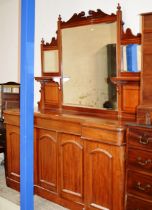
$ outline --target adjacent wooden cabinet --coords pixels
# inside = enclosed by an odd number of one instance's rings
[[[20,155],[20,130],[18,126],[14,125],[7,125],[6,130],[7,128],[7,134],[6,139],[7,137],[6,146],[6,150],[7,148],[6,154],[7,168],[6,172],[7,178],[8,187],[9,185],[10,187],[12,182],[15,189],[19,189],[20,173],[20,161],[19,163]],[[13,183],[12,181],[13,179]]]
[[[43,197],[66,207],[72,210],[99,210],[103,209],[116,210],[124,210],[124,149],[125,127],[118,121],[106,120],[89,117],[80,116],[79,118],[74,115],[66,114],[56,114],[54,113],[44,114],[36,112],[34,119],[34,172],[35,176],[34,179],[35,193]],[[19,167],[19,112],[9,110],[5,112],[5,118],[7,133],[7,185],[13,188],[19,189],[19,176],[20,172]]]
[[[131,210],[135,209],[144,210],[148,210],[152,209],[152,153],[151,155],[152,147],[152,134],[151,127],[141,126],[137,125],[139,126],[129,126],[127,132],[127,151],[126,184],[126,210]]]

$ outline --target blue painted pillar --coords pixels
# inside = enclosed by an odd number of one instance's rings
[[[34,90],[34,40],[35,18],[35,0],[21,0],[21,54],[20,71],[21,77],[20,79],[21,83],[20,116],[20,176],[21,174],[20,181],[20,204],[21,210],[34,210],[33,183],[33,156],[34,151],[33,146],[33,128],[34,96],[33,98]]]

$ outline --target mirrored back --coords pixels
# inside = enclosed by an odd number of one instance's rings
[[[62,63],[63,85],[63,104],[66,105],[92,108],[101,109],[105,108],[114,109],[117,107],[116,96],[116,91],[109,78],[112,76],[116,76],[116,54],[117,32],[117,26],[116,21],[112,23],[101,23],[82,26],[68,28],[62,29],[61,35],[62,37]]]

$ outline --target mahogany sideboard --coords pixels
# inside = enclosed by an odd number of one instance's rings
[[[43,114],[39,112],[35,112],[34,119],[34,185],[35,193],[45,198],[55,202],[72,210],[83,209],[98,210],[96,209],[123,210],[124,208],[124,152],[125,128],[121,122],[117,121],[84,116],[51,112]],[[7,162],[6,181],[8,186],[13,188],[19,190],[20,173],[19,160],[20,131],[19,124],[19,110],[7,110],[5,113],[5,119],[7,134]]]
[[[152,42],[152,13],[143,14],[142,23],[142,41],[141,34],[133,35],[130,29],[124,32],[123,27],[122,14],[120,5],[118,5],[116,14],[107,15],[100,10],[94,11],[90,10],[87,16],[82,12],[78,14],[74,14],[67,22],[62,21],[61,16],[59,16],[58,23],[57,38],[53,38],[50,44],[46,43],[42,40],[41,47],[42,69],[42,76],[34,78],[41,84],[40,93],[40,100],[37,105],[40,111],[36,111],[34,115],[34,185],[35,193],[47,199],[73,210],[125,210],[123,209],[132,210],[133,208],[140,209],[151,208],[150,196],[135,192],[132,185],[138,176],[145,184],[146,171],[138,170],[136,166],[129,165],[139,150],[144,157],[149,156],[150,149],[146,149],[133,144],[133,139],[136,141],[138,135],[143,136],[145,132],[151,135],[151,131],[146,126],[150,126],[152,121],[152,109],[151,102],[152,96],[151,92],[152,86],[151,80],[152,76],[151,72]],[[109,26],[114,26],[115,30],[116,54],[116,65],[114,75],[112,73],[105,81],[110,82],[111,81],[115,84],[113,105],[118,104],[114,109],[102,107],[82,106],[82,101],[78,104],[68,105],[72,102],[66,104],[64,100],[65,94],[64,90],[65,79],[73,79],[68,75],[64,74],[63,62],[68,63],[70,61],[69,57],[65,62],[64,51],[64,34],[68,28],[69,32],[76,27],[100,24],[102,28],[102,23]],[[5,113],[5,119],[7,134],[7,160],[6,179],[7,185],[15,189],[19,190],[20,173],[19,160],[20,131],[19,124],[20,115],[18,110],[7,110]],[[122,45],[137,44],[142,46],[141,59],[142,63],[141,72],[124,72],[121,66],[121,61]],[[126,121],[142,123],[146,125],[144,130],[140,125],[137,130],[133,127],[129,127],[127,139],[127,153],[125,151]],[[52,52],[58,59],[58,64],[48,71],[45,61],[49,53],[52,57]],[[139,182],[137,187],[142,191],[143,185]],[[67,94],[75,95],[75,91],[72,92],[70,88]],[[126,190],[125,187],[125,166],[127,166],[126,174]],[[137,201],[141,201],[141,206],[136,208]],[[151,174],[148,173],[149,178],[151,187]],[[125,159],[127,154],[127,165],[125,165]],[[88,31],[96,31],[91,27]],[[136,137],[132,137],[131,130]],[[86,85],[81,81],[82,87]],[[79,99],[84,99],[84,96],[79,97]],[[93,81],[97,82],[97,77]],[[74,36],[70,36],[69,40]],[[72,62],[76,59],[72,58]],[[80,68],[76,68],[75,72]]]

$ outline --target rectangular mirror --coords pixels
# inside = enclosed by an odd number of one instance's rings
[[[51,42],[52,43],[47,43],[45,44],[43,39],[42,38],[41,45],[41,56],[42,72],[42,76],[56,76],[60,75],[59,68],[59,61],[58,56],[59,58],[59,53],[57,45],[57,41],[54,37]]]
[[[116,54],[117,32],[117,25],[115,21],[111,23],[101,23],[89,25],[68,28],[62,29],[61,33],[62,37],[62,61],[63,83],[63,104],[69,106],[87,107],[90,108],[101,109],[105,108],[112,109],[117,109],[116,91],[115,86],[111,83],[110,78],[112,76],[116,76]]]
[[[43,51],[43,72],[45,73],[49,73],[58,72],[58,50],[45,50],[47,51]]]

